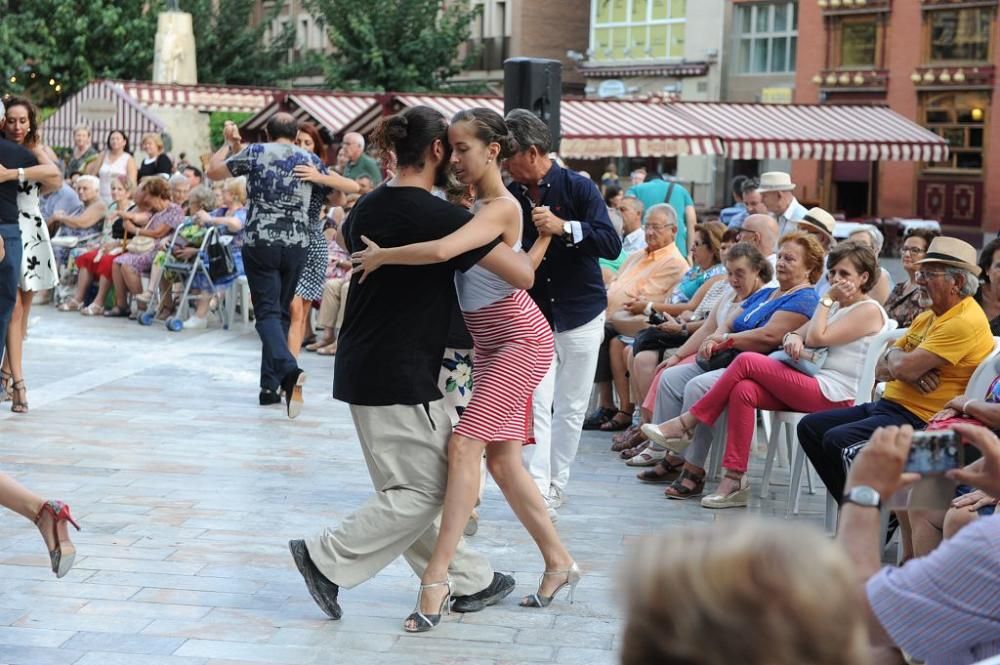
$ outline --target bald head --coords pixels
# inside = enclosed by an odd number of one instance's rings
[[[284,140],[289,141],[294,141],[297,135],[298,129],[298,123],[292,115],[286,112],[277,112],[267,122],[266,129],[269,139],[272,141]]]
[[[345,134],[342,144],[345,150],[345,153],[351,163],[355,161],[364,153],[365,143],[364,137],[360,134],[355,132]]]
[[[768,256],[774,253],[778,238],[778,225],[775,219],[768,215],[760,214],[756,214],[746,217],[740,227],[744,230],[754,232],[754,238],[753,242],[758,249],[764,256]]]

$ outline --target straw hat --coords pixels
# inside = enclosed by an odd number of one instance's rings
[[[834,236],[835,220],[831,214],[822,208],[814,207],[807,212],[804,218],[795,222],[800,226],[807,226],[820,231],[824,233],[831,238]]]
[[[938,263],[968,270],[978,277],[981,273],[981,269],[977,264],[977,254],[975,248],[960,239],[940,236],[933,239],[923,259],[917,262],[917,265],[933,263]]]
[[[781,191],[793,191],[797,186],[792,182],[789,174],[782,172],[766,172],[761,175],[759,181],[758,191],[762,192]]]

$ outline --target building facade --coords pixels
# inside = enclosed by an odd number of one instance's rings
[[[812,188],[821,202],[850,216],[911,217],[939,220],[955,232],[975,237],[980,230],[996,230],[1000,211],[1000,183],[989,175],[1000,166],[1000,124],[992,120],[992,95],[995,79],[998,0],[809,0],[801,6],[796,102],[881,103],[945,138],[950,143],[950,158],[940,162],[840,162],[835,164],[797,163],[795,178]]]

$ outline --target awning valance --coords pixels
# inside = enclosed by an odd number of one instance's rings
[[[943,161],[948,155],[948,144],[944,139],[884,106],[825,104],[774,104],[695,102],[673,102],[665,105],[671,112],[684,116],[720,139],[726,156],[731,159],[775,159],[845,161]]]
[[[667,111],[663,105],[634,101],[610,101],[575,99],[564,99],[561,104],[561,119],[562,139],[559,154],[566,158],[590,159],[612,157],[649,157],[715,154],[721,153],[721,145],[718,140],[685,117]],[[425,105],[441,110],[448,118],[460,110],[478,106],[490,108],[503,115],[503,99],[495,96],[418,95],[400,94],[392,97],[398,107]]]

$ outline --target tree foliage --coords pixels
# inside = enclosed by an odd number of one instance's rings
[[[324,60],[326,83],[333,88],[391,91],[413,91],[438,89],[467,65],[473,54],[463,60],[458,57],[459,48],[470,36],[472,19],[483,9],[470,3],[431,0],[306,0],[314,15],[324,19],[334,53]]]
[[[0,0],[0,72],[4,77],[4,87],[11,92],[27,94],[40,105],[58,104],[59,99],[75,92],[96,78],[149,79],[153,62],[153,46],[156,30],[156,15],[162,7],[161,0],[149,0],[145,2],[113,0],[89,0],[83,5],[66,0]]]
[[[269,28],[282,9],[282,3],[275,3],[255,26],[250,24],[255,4],[254,0],[181,0],[179,8],[192,14],[197,50],[197,66],[199,82],[238,85],[254,85],[271,86],[319,69],[319,65],[311,61],[287,63],[287,52],[295,45],[296,35],[294,23],[287,23],[281,32],[268,42]]]

